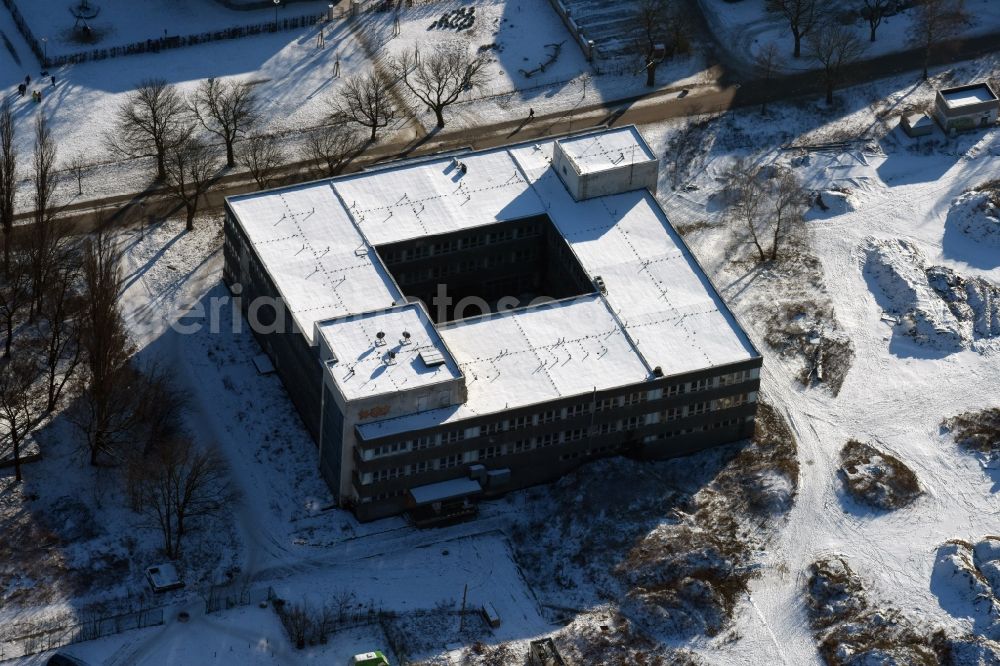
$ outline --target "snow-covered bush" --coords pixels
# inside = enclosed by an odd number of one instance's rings
[[[963,413],[944,421],[942,426],[945,430],[950,431],[956,443],[964,448],[975,451],[989,453],[997,451],[1000,447],[1000,408],[989,408],[978,411],[972,411]]]
[[[867,594],[863,580],[851,568],[843,556],[833,555],[819,560],[810,565],[806,593],[806,602],[811,623],[815,630],[820,654],[827,666],[956,666],[968,664],[997,664],[993,661],[960,661],[956,657],[987,655],[1000,646],[968,636],[954,637],[943,631],[924,627],[903,613],[890,607],[876,607]]]
[[[953,201],[947,219],[947,224],[952,225],[971,240],[990,247],[1000,248],[1000,190],[1000,186],[995,181],[976,189],[962,194]]]
[[[847,492],[857,501],[881,510],[890,510],[903,507],[915,500],[921,493],[920,485],[914,472],[895,456],[881,451],[868,444],[852,440],[847,443],[841,451],[841,465],[838,471]]]
[[[880,302],[885,309],[900,317],[900,326],[905,334],[912,336],[916,341],[939,349],[956,350],[963,348],[967,342],[968,334],[946,304],[930,286],[927,279],[924,255],[918,247],[909,241],[901,239],[883,239],[867,238],[863,246],[865,257],[864,272],[868,278],[882,292]]]
[[[973,338],[990,338],[1000,336],[1000,288],[984,279],[977,277],[965,278],[949,268],[940,266],[932,266],[926,270],[928,282],[938,295],[945,301],[952,312],[960,322],[971,322]]]
[[[980,349],[979,341],[1000,337],[1000,287],[980,277],[963,277],[947,267],[928,266],[921,250],[909,241],[901,239],[877,239],[868,237],[863,244],[865,275],[876,290],[876,297],[884,309],[898,316],[900,330],[918,342],[941,350],[954,351],[965,348]]]

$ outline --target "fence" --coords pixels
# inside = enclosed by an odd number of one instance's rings
[[[572,17],[571,12],[563,3],[561,0],[550,0],[550,4],[560,17],[573,38],[580,48],[588,61],[592,60],[597,53],[593,40],[587,39],[582,30]]]
[[[136,600],[110,601],[81,610],[77,615],[67,615],[31,623],[17,624],[5,628],[0,636],[0,660],[22,657],[58,648],[70,644],[93,640],[130,630],[163,625],[167,606],[145,607],[144,596]],[[205,602],[205,613],[211,613],[240,606],[255,605],[275,598],[272,587],[251,588],[246,580],[235,583],[211,586],[202,590],[200,594]]]
[[[231,609],[240,606],[256,605],[274,599],[274,592],[271,587],[261,588],[251,588],[245,583],[240,585],[235,584],[210,586],[200,594],[205,602],[205,614]]]
[[[67,64],[73,64],[139,54],[152,53],[206,43],[236,39],[267,33],[299,29],[314,26],[322,16],[308,15],[281,19],[277,23],[271,22],[253,25],[233,27],[226,29],[185,36],[170,36],[123,45],[57,56],[48,59],[47,66],[56,67]]]
[[[0,639],[0,660],[26,656],[50,650],[74,643],[92,640],[134,629],[162,625],[164,621],[164,607],[153,607],[147,608],[141,607],[122,613],[102,615],[95,611],[81,613],[82,618],[71,618],[66,616],[45,622],[34,623],[30,625],[15,625],[6,631]]]
[[[4,4],[10,12],[19,31],[43,68],[73,64],[139,54],[152,53],[206,43],[242,38],[267,33],[273,33],[310,27],[326,17],[326,14],[297,16],[253,25],[232,27],[225,29],[183,36],[168,36],[117,46],[95,49],[69,54],[47,57],[40,42],[35,36],[21,14],[16,4],[16,0],[3,0]]]

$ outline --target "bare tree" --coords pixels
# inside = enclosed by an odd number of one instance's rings
[[[156,445],[145,459],[146,464],[140,480],[143,513],[149,517],[161,531],[165,555],[174,560],[181,555],[184,538],[194,520],[220,514],[234,499],[225,466],[219,455],[211,451],[199,450],[189,438],[181,437]]]
[[[778,47],[774,42],[768,42],[756,55],[754,61],[754,67],[759,78],[764,82],[765,92],[766,96],[771,88],[771,82],[781,65],[782,61]],[[762,101],[761,108],[761,114],[766,114],[767,110],[767,97],[765,96]]]
[[[266,189],[271,183],[275,173],[285,161],[284,151],[278,138],[274,135],[262,134],[251,134],[237,146],[236,155],[240,164],[249,171],[259,189]]]
[[[13,242],[12,238],[17,180],[17,150],[15,142],[15,125],[10,97],[4,99],[0,109],[0,225],[3,231],[4,241],[4,259],[3,267],[5,275],[9,270],[10,262],[10,254]]]
[[[55,188],[55,180],[56,146],[47,123],[43,115],[36,115],[33,160],[33,200],[35,211],[31,228],[27,234],[31,268],[31,286],[32,298],[30,306],[29,319],[33,321],[35,314],[40,307],[48,278],[58,260],[59,254],[64,251],[65,239],[68,234],[66,226],[55,220],[52,199]]]
[[[83,195],[82,186],[83,177],[89,166],[85,155],[78,153],[72,157],[66,168],[75,179],[78,187],[78,195]]]
[[[29,353],[19,353],[16,357],[3,359],[0,364],[0,443],[4,449],[11,450],[13,455],[16,482],[22,482],[21,457],[21,447],[25,439],[37,425],[44,405],[38,381],[39,371],[33,355]]]
[[[148,458],[156,447],[184,436],[182,420],[187,401],[185,395],[176,388],[170,375],[154,364],[138,374],[135,383],[133,421],[131,425],[128,445],[123,448],[125,463],[125,483],[133,510],[143,511],[143,495],[142,482],[147,472]]]
[[[308,159],[316,163],[319,175],[331,177],[337,175],[357,153],[363,147],[363,140],[345,122],[332,125],[325,126],[306,135],[305,153]]]
[[[4,347],[3,358],[10,358],[18,322],[24,309],[31,301],[31,267],[24,241],[18,236],[4,237],[4,249],[8,264],[4,275],[0,277],[0,317],[4,330]]]
[[[768,9],[781,15],[787,20],[794,39],[794,47],[793,56],[798,59],[801,55],[801,45],[803,38],[812,32],[821,22],[825,14],[825,0],[767,0]]]
[[[789,169],[774,166],[767,182],[768,206],[765,212],[770,216],[772,231],[770,261],[778,260],[783,246],[798,233],[804,222],[804,216],[807,206],[807,196],[799,180]]]
[[[199,139],[190,138],[170,148],[165,161],[166,177],[164,182],[171,195],[184,206],[186,214],[186,230],[191,231],[194,227],[194,218],[197,212],[199,199],[209,192],[215,181],[217,166],[216,159],[209,147]]]
[[[46,398],[46,409],[49,413],[56,408],[66,386],[74,376],[81,358],[82,348],[80,342],[80,320],[84,302],[78,287],[78,279],[80,268],[80,258],[77,252],[66,252],[52,272],[46,284],[41,304],[43,328],[39,337],[42,345],[42,363],[45,376]]]
[[[253,85],[234,81],[219,81],[213,77],[202,81],[192,95],[190,107],[195,116],[204,128],[222,139],[226,148],[227,167],[233,167],[236,163],[234,143],[259,121],[260,115],[256,93]]]
[[[135,421],[133,405],[136,374],[129,363],[135,349],[129,340],[119,304],[119,297],[122,290],[121,251],[112,235],[100,230],[84,242],[83,268],[84,300],[81,335],[84,357],[84,385],[72,419],[84,437],[91,465],[97,465],[101,454],[118,455],[123,440],[127,439]]]
[[[378,129],[389,125],[396,116],[396,109],[391,98],[391,90],[393,83],[386,75],[377,70],[372,70],[367,73],[346,78],[338,98],[334,101],[334,114],[370,129],[370,141],[375,142]]]
[[[351,609],[356,601],[356,596],[353,592],[345,588],[341,588],[334,591],[332,597],[336,615],[336,621],[340,623],[346,622],[349,610]]]
[[[782,255],[782,249],[801,227],[806,205],[806,198],[802,187],[791,171],[776,165],[762,165],[757,158],[736,160],[726,174],[726,189],[729,205],[728,213],[731,221],[748,237],[755,249],[760,263],[778,260]]]
[[[297,649],[304,649],[307,637],[310,633],[312,628],[311,610],[306,602],[301,603],[286,605],[279,615],[291,641],[295,643]]]
[[[870,42],[876,42],[876,31],[884,19],[889,13],[893,0],[863,0],[863,5],[860,12],[869,25],[870,31]]]
[[[940,43],[956,36],[962,28],[969,23],[970,18],[965,9],[964,0],[919,0],[909,36],[910,43],[922,49],[924,53],[922,75],[925,81],[928,77],[928,69],[933,50]]]
[[[671,0],[641,0],[635,10],[634,22],[638,51],[642,54],[647,87],[655,87],[655,74],[657,66],[665,56],[672,33],[672,26],[676,20]]]
[[[333,632],[336,627],[336,612],[331,604],[324,604],[318,609],[314,623],[313,631],[316,638],[320,644],[327,644],[329,635]]]
[[[826,92],[826,103],[832,106],[834,99],[834,90],[846,66],[859,59],[865,49],[865,45],[850,27],[837,25],[825,25],[807,38],[808,57],[822,68]]]
[[[758,228],[762,219],[761,211],[764,205],[764,193],[759,181],[760,167],[748,159],[738,158],[726,173],[726,192],[729,202],[728,214],[732,222],[748,234],[758,254],[759,262],[764,263],[768,256],[762,244],[763,231]]]
[[[106,134],[106,142],[112,150],[129,157],[155,156],[157,164],[157,178],[161,180],[166,178],[166,157],[168,150],[184,141],[191,135],[193,128],[188,119],[188,108],[181,95],[174,86],[161,79],[148,79],[141,82],[136,89],[127,94],[125,101],[120,105],[116,113],[114,129]]]
[[[441,43],[428,53],[421,54],[416,50],[405,53],[393,63],[393,69],[397,77],[402,80],[412,95],[435,113],[438,128],[445,127],[444,109],[458,101],[463,91],[479,89],[486,81],[485,69],[486,59],[481,55],[470,55],[468,44],[464,42]]]

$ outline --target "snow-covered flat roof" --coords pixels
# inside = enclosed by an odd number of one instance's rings
[[[941,90],[941,94],[950,107],[958,107],[998,100],[996,96],[986,84],[979,84],[950,89]]]
[[[288,310],[305,336],[311,341],[315,322],[331,318],[390,306],[402,298],[382,264],[369,256],[370,249],[360,232],[355,228],[328,181],[323,181],[256,194],[232,197],[228,200],[251,244],[268,270]]]
[[[642,382],[660,371],[664,377],[753,359],[758,353],[669,222],[653,196],[646,189],[575,201],[551,166],[555,141],[519,144],[449,159],[412,163],[310,185],[230,199],[230,204],[304,332],[318,329],[341,360],[333,371],[349,399],[463,375],[468,391],[467,403],[358,426],[364,438],[374,438],[555,399]],[[392,308],[405,300],[372,248],[387,243],[439,234],[547,213],[592,281],[599,276],[605,291],[486,317],[433,326],[417,308]],[[448,360],[430,376],[413,370],[420,360],[406,349],[390,368],[371,349],[376,331],[383,329],[391,346],[404,329],[420,339],[412,349],[432,346]],[[634,127],[564,139],[583,155],[596,136],[612,135],[603,146],[636,143],[651,155]],[[344,362],[354,363],[355,373],[347,378]],[[388,312],[348,318],[378,310]]]
[[[567,156],[571,158],[581,174],[592,173],[631,163],[653,161],[655,158],[635,128],[629,126],[597,133],[560,139],[558,142]]]
[[[639,383],[652,377],[652,373],[603,298],[597,293],[506,312],[453,322],[439,327],[440,333],[459,362],[465,377],[469,400],[465,404],[359,425],[358,429],[366,440],[445,424],[565,397]]]
[[[494,315],[456,322],[440,327],[441,334],[460,361],[465,374],[469,397],[468,404],[478,412],[489,413],[612,387],[641,382],[651,377],[651,372],[601,297],[593,294]]]
[[[317,324],[318,333],[336,357],[327,363],[331,375],[345,397],[350,400],[422,387],[461,377],[461,371],[421,306],[414,303],[374,312],[321,322]]]
[[[634,341],[639,352],[651,368],[659,366],[665,376],[749,359],[757,356],[757,352],[674,229],[651,193],[641,190],[576,202],[549,165],[552,143],[540,147],[515,147],[510,150],[524,170],[540,198],[546,201],[551,219],[572,248],[588,275],[601,277],[607,289],[606,300]]]
[[[365,173],[335,181],[334,186],[359,227],[371,244],[375,246],[540,214],[546,209],[525,180],[517,165],[506,150],[499,150],[409,165],[404,162],[398,167]]]

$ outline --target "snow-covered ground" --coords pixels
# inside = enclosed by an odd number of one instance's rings
[[[698,0],[710,28],[715,34],[720,44],[735,57],[749,64],[760,51],[769,44],[776,44],[781,58],[781,68],[787,71],[814,69],[816,65],[808,60],[805,40],[802,46],[803,54],[800,59],[793,58],[794,40],[787,21],[781,15],[766,11],[766,0],[744,0],[740,2],[725,0]],[[913,48],[908,42],[916,11],[911,9],[890,17],[886,17],[876,31],[876,42],[871,42],[868,22],[858,18],[851,26],[867,49],[862,57],[871,57]],[[965,0],[965,7],[972,19],[960,34],[966,36],[989,34],[1000,30],[1000,5],[992,0]],[[829,3],[836,12],[851,3]],[[860,1],[852,4],[861,5]]]
[[[950,538],[975,540],[1000,528],[995,480],[973,457],[965,455],[940,431],[941,420],[957,413],[1000,404],[1000,341],[996,337],[977,348],[956,347],[943,349],[894,333],[894,324],[884,321],[882,285],[865,278],[866,249],[872,242],[912,244],[932,264],[1000,285],[1000,257],[995,248],[955,232],[947,222],[954,200],[967,190],[995,177],[1000,165],[1000,130],[980,131],[949,140],[937,129],[933,144],[907,138],[898,127],[881,139],[883,124],[872,112],[886,111],[885,122],[895,127],[901,107],[931,100],[933,86],[915,87],[905,78],[844,91],[842,112],[826,112],[818,101],[778,105],[765,120],[752,110],[728,114],[712,124],[704,143],[715,145],[703,166],[688,182],[699,190],[671,192],[661,179],[661,198],[674,224],[701,222],[687,238],[727,299],[760,340],[771,303],[781,300],[780,283],[768,273],[733,259],[732,233],[713,204],[720,177],[734,154],[761,151],[798,165],[794,170],[811,189],[847,189],[850,206],[816,216],[808,225],[812,252],[821,259],[823,279],[840,322],[857,354],[840,393],[835,397],[820,389],[803,389],[796,381],[797,366],[765,350],[762,396],[785,413],[799,438],[801,473],[799,495],[784,527],[764,558],[762,575],[752,586],[752,597],[733,630],[743,638],[706,655],[711,663],[814,663],[819,661],[801,598],[808,564],[819,556],[835,552],[845,554],[858,574],[876,583],[873,596],[928,621],[966,630],[974,628],[973,618],[949,613],[962,591],[931,582],[938,547]],[[839,450],[848,439],[877,440],[915,471],[926,492],[909,507],[890,513],[867,513],[844,501],[836,473]],[[781,144],[829,141],[834,138],[856,138],[854,157],[814,151],[803,160],[775,149]],[[678,122],[644,129],[660,155],[678,129]],[[996,65],[991,58],[958,67],[957,79],[984,77]]]
[[[279,20],[326,13],[328,0],[311,0],[279,5],[277,13],[272,8],[234,10],[214,0],[145,0],[139,12],[133,0],[88,0],[90,11],[72,10],[79,7],[81,0],[13,0],[37,40],[48,38],[47,52],[50,57],[113,47],[169,36],[196,35],[230,28],[274,23],[276,15]],[[97,15],[84,20],[93,33],[92,41],[82,41],[80,34],[84,21],[77,22],[76,15],[91,16]]]
[[[854,346],[854,363],[838,396],[798,384],[799,366],[764,347],[763,397],[785,414],[799,439],[800,479],[797,500],[761,561],[761,571],[729,632],[689,644],[711,664],[816,664],[819,659],[802,600],[807,565],[824,554],[843,553],[855,571],[874,586],[873,596],[931,623],[971,631],[981,625],[963,610],[962,590],[935,572],[942,543],[957,538],[975,542],[1000,530],[995,477],[941,433],[940,421],[959,412],[1000,405],[1000,349],[995,338],[975,338],[975,344],[933,345],[893,323],[919,303],[947,320],[949,311],[930,288],[912,289],[922,279],[910,252],[878,252],[876,248],[913,248],[927,266],[943,266],[961,276],[1000,284],[1000,252],[955,223],[968,215],[962,194],[1000,172],[1000,130],[912,140],[893,127],[902,108],[932,100],[933,86],[914,86],[911,77],[846,90],[837,113],[811,101],[775,105],[764,120],[751,108],[708,121],[701,145],[707,152],[671,190],[670,163],[661,176],[660,200],[722,292],[758,340],[764,340],[767,314],[785,295],[778,276],[742,261],[714,196],[733,155],[760,152],[789,164],[812,191],[841,192],[840,205],[809,213],[808,239],[839,326]],[[508,512],[523,511],[529,494],[485,505],[477,522],[429,532],[415,532],[397,519],[362,525],[336,508],[315,471],[314,449],[276,378],[258,376],[250,359],[260,351],[247,331],[233,333],[234,320],[223,307],[219,331],[180,336],[168,323],[191,305],[227,297],[220,283],[221,241],[218,219],[202,219],[190,235],[174,220],[128,236],[127,317],[143,357],[171,366],[192,396],[194,429],[225,454],[243,496],[228,519],[243,571],[289,600],[320,601],[325,594],[348,588],[361,600],[397,610],[432,607],[442,599],[457,601],[468,583],[470,603],[496,603],[505,625],[483,641],[521,640],[551,632],[498,530]],[[203,77],[220,73],[262,80],[260,89],[282,130],[322,122],[324,94],[333,89],[331,35],[326,50],[316,49],[314,31],[288,42],[288,35],[259,36],[253,55],[236,43],[221,43],[153,56],[138,56],[72,67],[42,106],[52,114],[64,154],[94,154],[115,102],[134,81],[163,66],[186,89]],[[364,628],[337,635],[328,645],[295,652],[270,609],[247,608],[176,622],[176,610],[197,608],[197,595],[177,593],[166,624],[66,649],[86,659],[111,663],[323,662],[333,661],[385,639],[378,630]],[[848,439],[874,441],[914,470],[925,492],[909,506],[890,513],[869,513],[845,501],[837,471],[840,449]],[[556,67],[547,71],[552,92],[513,93],[508,108],[497,102],[470,102],[455,109],[458,122],[471,123],[486,117],[515,117],[525,105],[558,107],[581,93],[558,78],[573,73]],[[85,187],[110,194],[143,185],[141,170],[110,166],[91,177]],[[656,153],[671,160],[671,141],[692,122],[673,121],[641,128]],[[346,31],[335,39],[346,71],[365,61],[366,46]],[[779,151],[779,146],[846,139],[855,147],[843,153]],[[406,14],[397,46],[406,48],[430,23],[423,14]],[[997,66],[991,58],[959,67],[956,80],[980,79]],[[884,282],[865,270],[874,250],[896,276]],[[513,73],[526,61],[511,59],[495,86],[524,85]],[[31,470],[67,463],[72,453],[68,447]],[[1,71],[14,82],[21,70],[0,51]],[[18,100],[24,142],[33,108]],[[492,16],[516,32],[524,24],[507,13]],[[13,41],[19,38],[2,10],[0,28]],[[479,3],[483,22],[496,3]],[[723,8],[751,7],[759,0],[746,0]],[[74,600],[41,611],[63,611]],[[110,554],[126,552],[101,543]],[[217,576],[219,565],[200,573]]]
[[[433,646],[433,653],[446,653],[456,649],[455,641],[471,632],[487,642],[518,640],[547,633],[555,629],[541,617],[535,600],[512,559],[505,540],[494,532],[473,537],[448,540],[443,534],[432,547],[400,550],[362,559],[349,552],[323,569],[307,570],[281,580],[272,591],[287,603],[304,603],[316,608],[352,593],[352,608],[373,607],[402,614],[439,609],[459,610],[464,596],[467,609],[477,609],[489,602],[502,620],[499,627],[490,631],[478,617],[467,618],[461,635],[458,614],[443,612],[444,622],[425,621],[427,635],[420,637]],[[300,652],[290,645],[274,609],[246,607],[207,616],[196,612],[188,623],[177,623],[174,610],[164,627],[155,627],[68,647],[64,651],[89,663],[142,664],[184,663],[194,665],[224,663],[312,663],[347,664],[352,655],[380,648],[397,664],[378,623],[335,632],[326,645],[309,646]]]
[[[63,167],[76,157],[93,166],[85,171],[80,196],[74,176],[66,171],[57,195],[63,203],[141,191],[150,183],[151,161],[147,159],[124,160],[108,151],[104,137],[113,128],[115,112],[129,91],[146,78],[163,78],[187,95],[208,76],[254,83],[266,121],[262,130],[285,136],[287,160],[303,159],[301,131],[328,123],[332,102],[345,76],[365,71],[374,62],[384,68],[392,58],[417,46],[425,53],[437,43],[464,43],[472,52],[484,48],[490,59],[486,86],[445,111],[450,130],[480,125],[485,117],[494,123],[525,118],[529,108],[541,115],[646,93],[643,77],[628,69],[597,75],[548,3],[519,0],[447,0],[427,4],[420,3],[399,13],[399,35],[394,35],[396,14],[373,12],[353,21],[341,20],[304,30],[270,33],[149,54],[128,56],[55,68],[56,86],[38,75],[38,65],[5,8],[0,13],[0,28],[14,52],[0,47],[0,79],[13,89],[27,74],[44,97],[41,105],[13,94],[22,179],[29,175],[34,115],[43,112],[50,124]],[[657,78],[660,87],[705,84],[713,79],[699,53],[661,64]],[[419,106],[404,113],[382,134],[389,139],[409,140],[434,128],[434,114]],[[442,14],[475,7],[476,19],[469,29],[432,28]],[[116,8],[126,26],[145,23],[110,2],[102,13]],[[158,0],[153,9],[181,14],[170,1]],[[222,7],[212,0],[184,0],[188,4]],[[27,180],[20,187],[24,207],[30,203]],[[325,35],[326,48],[317,48],[319,31]],[[289,13],[315,3],[289,5]],[[194,18],[174,18],[172,25]],[[558,43],[558,57],[550,61]]]

